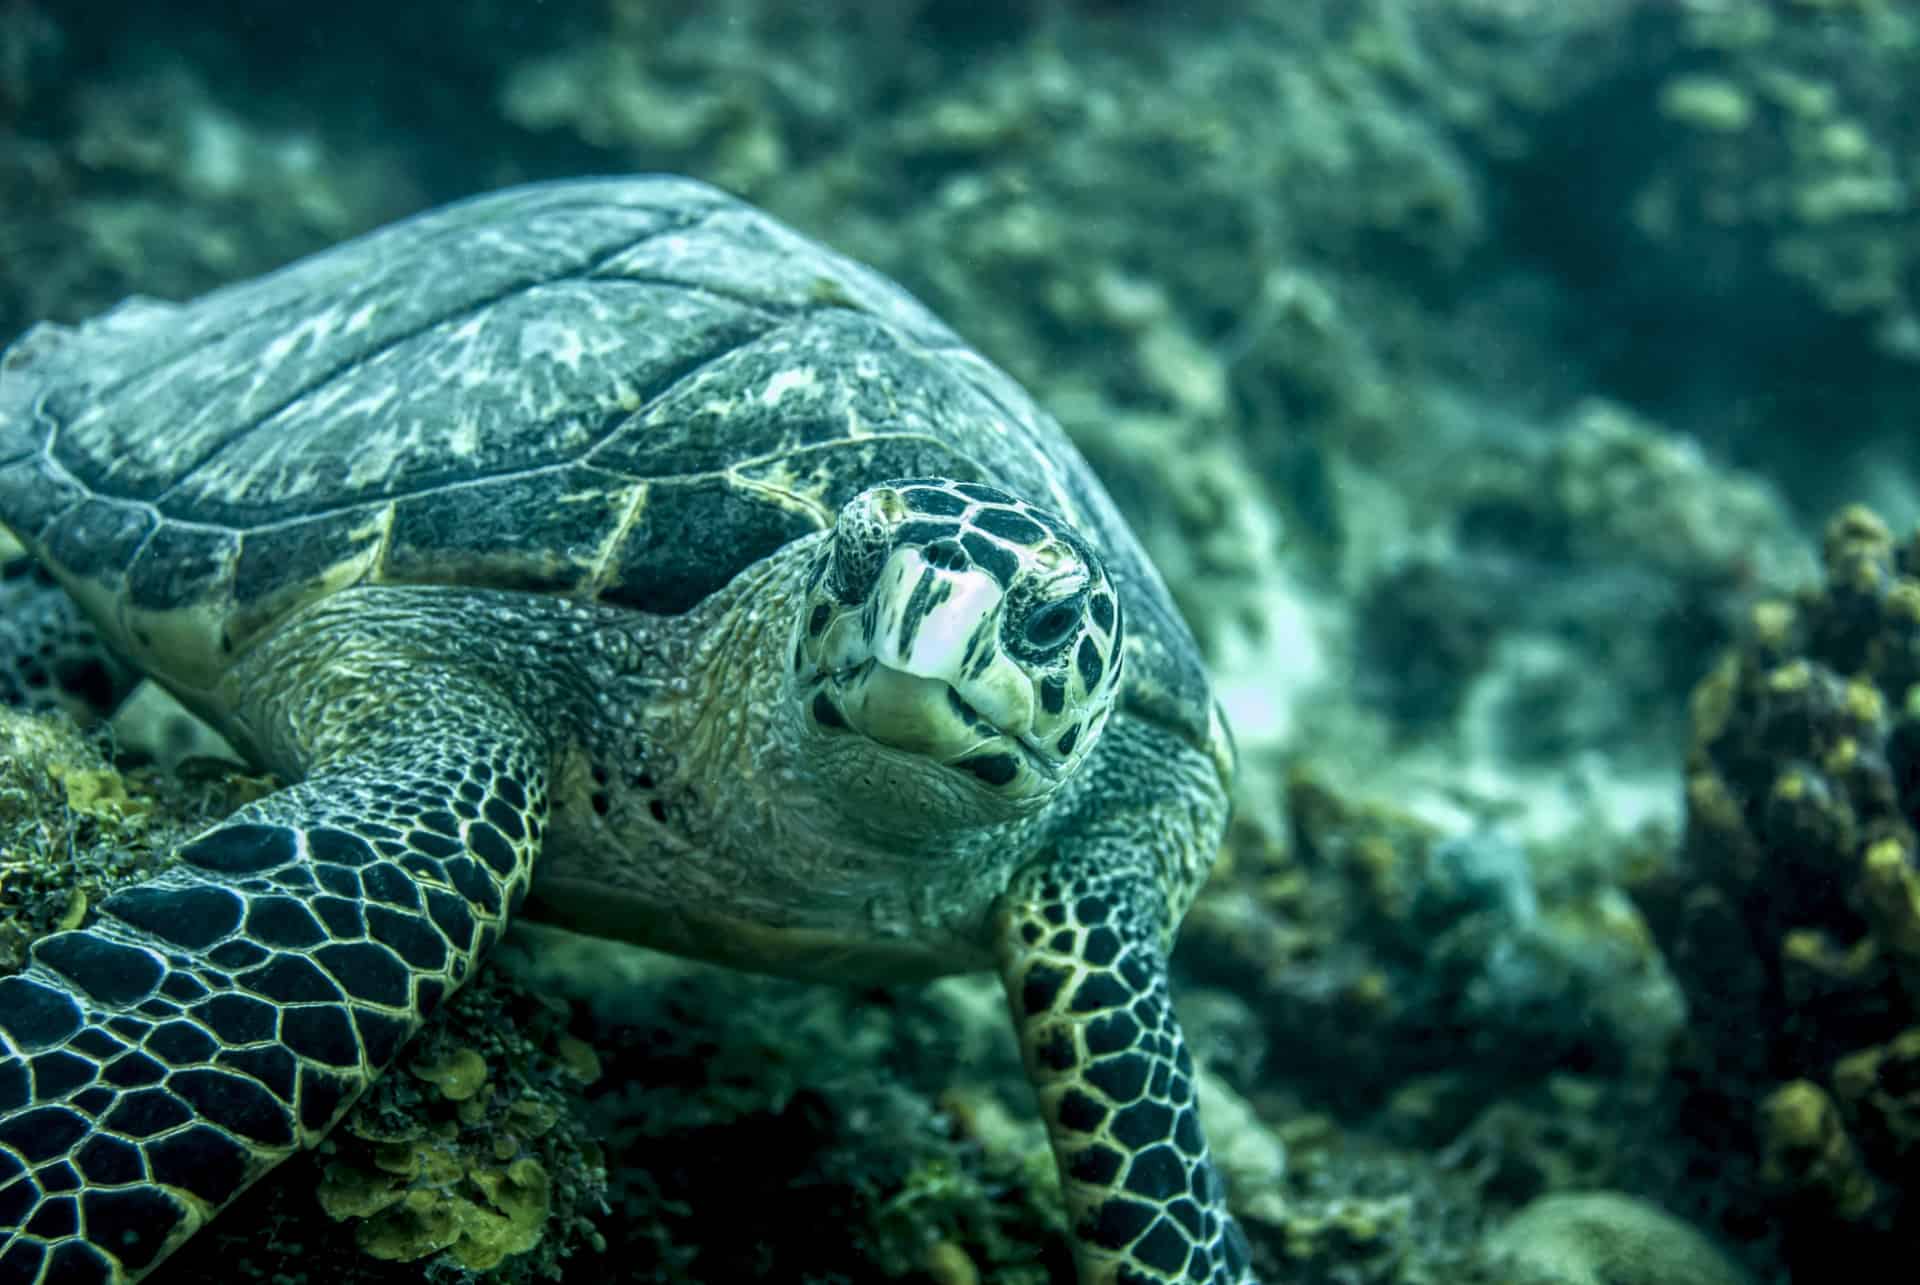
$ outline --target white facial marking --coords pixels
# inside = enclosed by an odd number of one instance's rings
[[[990,577],[972,572],[957,575],[935,571],[936,586],[944,585],[946,597],[924,613],[910,640],[904,639],[907,621],[889,621],[875,642],[875,657],[883,664],[916,676],[935,678],[957,685],[962,681],[966,647],[979,622],[997,612],[1004,593]],[[897,551],[882,574],[883,592],[904,611],[911,605],[912,594],[929,567],[916,549]]]

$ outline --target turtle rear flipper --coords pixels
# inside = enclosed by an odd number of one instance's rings
[[[83,722],[109,716],[139,681],[137,672],[106,647],[77,605],[41,566],[23,554],[8,559],[0,550],[0,704],[39,712],[60,708]],[[0,530],[0,548],[11,543]]]
[[[412,682],[388,685],[346,711],[335,701],[323,737],[311,721],[292,720],[314,752],[302,781],[248,806],[183,847],[164,874],[108,897],[90,925],[38,941],[25,972],[0,980],[0,1279],[71,1283],[135,1281],[279,1160],[321,1138],[491,944],[524,893],[546,816],[546,736],[480,681],[413,671]],[[324,659],[368,679],[365,657],[341,657],[337,638]]]

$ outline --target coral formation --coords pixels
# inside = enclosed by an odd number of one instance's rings
[[[604,1211],[607,1188],[603,1149],[593,1140],[581,1099],[583,1075],[597,1070],[589,1048],[584,1061],[565,1027],[566,1005],[537,1000],[491,970],[464,989],[449,1020],[434,1022],[402,1057],[403,1070],[381,1080],[328,1142],[316,1198],[327,1216],[352,1225],[358,1248],[375,1259],[409,1263],[435,1255],[470,1272],[491,1272],[513,1256],[530,1255],[499,1279],[559,1279],[561,1262],[584,1249],[605,1249],[594,1219]]]
[[[1913,404],[1912,362],[1920,358],[1920,209],[1911,168],[1918,133],[1909,90],[1920,67],[1920,18],[1905,4],[1728,0],[1652,5],[1589,0],[1577,4],[1421,5],[1423,45],[1447,71],[1483,70],[1482,85],[1456,96],[1468,110],[1452,113],[1486,142],[1507,246],[1581,292],[1585,326],[1564,332],[1602,384],[1660,418],[1685,425],[1744,462],[1761,464],[1816,512],[1862,497],[1913,514],[1913,488],[1903,463]],[[1441,112],[1461,77],[1442,73],[1426,83]],[[1851,438],[1852,451],[1826,450],[1828,433]]]
[[[1312,1080],[1325,1100],[1351,1110],[1376,1106],[1416,1075],[1472,1072],[1485,1092],[1496,1080],[1517,1086],[1563,1066],[1651,1068],[1682,1019],[1677,993],[1639,915],[1615,887],[1579,869],[1544,879],[1535,859],[1495,830],[1449,834],[1385,805],[1349,799],[1305,771],[1294,772],[1288,794],[1289,842],[1275,843],[1244,817],[1230,838],[1233,878],[1201,900],[1189,917],[1185,959],[1196,977],[1253,999],[1274,1052],[1267,1068]]]
[[[1760,478],[1714,466],[1695,443],[1615,402],[1591,397],[1575,405],[1549,436],[1487,442],[1452,479],[1427,483],[1428,497],[1448,519],[1368,583],[1356,603],[1361,694],[1388,709],[1401,732],[1443,732],[1458,722],[1476,755],[1512,765],[1566,764],[1570,756],[1607,747],[1617,770],[1638,761],[1671,768],[1670,747],[1684,731],[1681,707],[1703,661],[1729,637],[1756,592],[1787,591],[1811,573],[1814,561],[1775,490]]]
[[[129,763],[123,768],[108,758],[104,737],[83,732],[65,715],[31,715],[0,705],[0,974],[22,967],[28,945],[47,933],[79,924],[94,905],[119,886],[148,876],[163,862],[177,842],[261,793],[262,783],[219,764],[196,762],[175,773]]]
[[[1727,1166],[1729,1216],[1738,1226],[1776,1217],[1785,1230],[1790,1261],[1813,1264],[1837,1248],[1908,1243],[1914,1231],[1917,1150],[1910,1073],[1920,1041],[1920,875],[1913,824],[1920,795],[1920,542],[1899,541],[1871,511],[1852,507],[1826,529],[1824,585],[1756,606],[1743,641],[1700,685],[1694,697],[1686,840],[1681,864],[1641,893],[1692,1003],[1686,1117],[1704,1144],[1746,1162]]]
[[[1690,255],[1709,245],[1732,270],[1779,275],[1835,314],[1863,319],[1882,350],[1904,360],[1920,359],[1920,302],[1909,283],[1920,254],[1920,206],[1910,188],[1906,159],[1917,139],[1911,110],[1888,89],[1920,68],[1920,25],[1901,5],[1768,5],[1697,6],[1679,30],[1694,67],[1665,76],[1655,94],[1656,109],[1681,132],[1630,196],[1635,228],[1664,259]],[[1727,263],[1744,239],[1751,263]]]
[[[922,990],[858,993],[756,977],[536,927],[504,943],[495,961],[523,990],[568,997],[583,1010],[603,1073],[589,1091],[589,1119],[606,1152],[611,1191],[605,1255],[569,1264],[567,1279],[683,1285],[722,1280],[934,1279],[1030,1285],[1071,1277],[1061,1233],[1064,1217],[1052,1165],[1005,1025],[1004,1000],[990,979],[954,979]]]

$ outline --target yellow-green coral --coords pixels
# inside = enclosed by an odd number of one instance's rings
[[[1759,1113],[1762,1151],[1762,1176],[1767,1182],[1796,1200],[1817,1202],[1821,1209],[1849,1222],[1862,1218],[1872,1209],[1878,1195],[1832,1099],[1821,1087],[1803,1079],[1782,1086],[1762,1101]]]
[[[1867,912],[1877,928],[1880,941],[1895,962],[1914,978],[1920,978],[1920,868],[1910,836],[1887,836],[1869,845],[1861,862],[1861,891]]]
[[[1834,1087],[1848,1115],[1860,1122],[1863,1133],[1879,1139],[1882,1146],[1893,1155],[1911,1157],[1920,1153],[1920,1025],[1907,1029],[1884,1044],[1864,1049],[1838,1061],[1833,1072]]]
[[[439,1057],[425,1056],[415,1059],[410,1066],[412,1073],[420,1078],[436,1085],[447,1100],[459,1103],[473,1097],[487,1081],[486,1061],[473,1049],[460,1046]]]
[[[558,1225],[572,1238],[591,1229],[577,1225],[581,1202],[596,1203],[606,1181],[597,1150],[584,1147],[579,1124],[560,1085],[584,1083],[592,1051],[556,1027],[554,1010],[535,1005],[531,1020],[503,1023],[469,1017],[514,1003],[511,987],[484,974],[454,1005],[452,1022],[430,1028],[402,1066],[379,1083],[325,1145],[331,1156],[316,1194],[327,1216],[352,1225],[355,1244],[372,1258],[407,1262],[436,1255],[470,1272],[490,1272],[539,1245],[555,1223],[556,1191],[563,1192],[569,1213]],[[531,1076],[529,1063],[546,1068]]]
[[[100,739],[80,729],[64,714],[35,715],[0,706],[0,974],[21,967],[30,943],[49,932],[74,926],[113,889],[160,869],[178,841],[242,803],[253,789],[244,778],[214,766],[175,776],[143,768],[123,774],[107,757]]]
[[[491,1270],[510,1255],[525,1252],[540,1240],[551,1205],[551,1181],[542,1162],[527,1155],[498,1166],[483,1163],[457,1138],[431,1134],[404,1139],[375,1141],[365,1163],[336,1162],[329,1164],[316,1194],[323,1211],[336,1220],[355,1223],[356,1244],[372,1257],[407,1262],[447,1250],[452,1261],[470,1270]]]
[[[1695,694],[1684,877],[1656,919],[1695,1007],[1688,1116],[1715,1132],[1728,1120],[1750,1140],[1747,1156],[1722,1157],[1735,1199],[1768,1197],[1785,1228],[1790,1260],[1815,1261],[1832,1237],[1899,1234],[1912,1212],[1915,1101],[1902,1088],[1904,1074],[1920,1062],[1920,1043],[1906,1034],[1920,1019],[1920,845],[1912,819],[1920,813],[1920,544],[1898,540],[1878,515],[1856,505],[1837,514],[1824,533],[1825,584],[1754,612],[1746,639],[1704,679]]]
[[[504,1168],[474,1168],[461,1175],[468,1185],[463,1189],[429,1185],[374,1190],[354,1176],[330,1173],[320,1192],[323,1206],[344,1211],[341,1216],[362,1219],[355,1233],[358,1246],[374,1258],[410,1262],[443,1251],[458,1265],[470,1271],[490,1271],[511,1255],[526,1252],[540,1240],[549,1210],[551,1184],[545,1169],[536,1159],[524,1158]]]

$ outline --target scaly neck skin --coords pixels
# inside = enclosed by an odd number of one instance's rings
[[[382,673],[444,669],[503,694],[554,735],[554,805],[540,876],[607,910],[592,930],[647,941],[668,921],[708,916],[694,936],[730,935],[720,923],[741,923],[843,943],[894,946],[950,969],[984,965],[991,905],[1009,881],[1013,854],[1032,852],[1054,806],[1025,816],[996,815],[969,783],[923,760],[805,726],[792,668],[799,606],[820,536],[784,547],[683,617],[647,616],[603,605],[490,590],[384,586],[346,591],[300,613],[229,675],[224,688],[225,724],[276,768],[299,777],[352,741],[353,713],[393,699]],[[774,945],[764,966],[784,972],[782,952]],[[755,966],[745,951],[730,961]]]
[[[605,682],[596,726],[624,708],[664,766],[649,773],[660,796],[671,801],[662,825],[643,799],[637,807],[614,800],[607,816],[563,836],[570,851],[552,853],[563,876],[619,889],[633,901],[835,940],[854,953],[862,944],[913,954],[938,972],[986,965],[990,909],[1011,876],[1010,856],[1032,850],[1046,814],[997,815],[969,782],[917,757],[885,750],[857,735],[823,732],[807,726],[793,670],[795,633],[818,538],[798,541],[751,568],[686,617],[648,620],[634,653],[656,653],[627,678]],[[788,971],[778,951],[766,967]],[[701,935],[741,936],[714,928]]]

